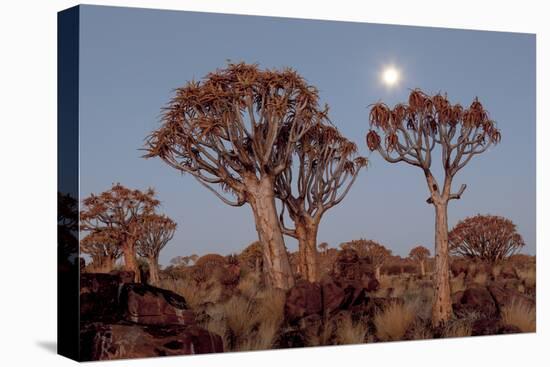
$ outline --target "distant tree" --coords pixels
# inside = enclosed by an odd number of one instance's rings
[[[260,70],[258,65],[241,64],[229,64],[227,68],[215,71],[199,82],[190,82],[184,87],[177,89],[175,96],[165,109],[161,127],[147,138],[147,157],[159,157],[168,165],[182,172],[190,174],[225,203],[232,206],[241,206],[247,203],[251,206],[264,255],[264,265],[268,284],[276,288],[289,289],[294,283],[276,208],[274,188],[275,178],[291,165],[293,149],[308,130],[325,118],[325,110],[319,108],[318,92],[293,70]]]
[[[95,231],[90,233],[81,240],[80,245],[81,252],[89,255],[92,260],[92,266],[95,272],[103,272],[108,273],[114,270],[116,262],[122,253],[121,251],[120,244],[118,243],[116,234],[108,230],[103,230],[99,231]]]
[[[341,249],[351,249],[355,251],[360,258],[366,258],[373,266],[375,270],[375,275],[376,279],[380,279],[380,271],[382,266],[385,262],[391,255],[391,251],[384,246],[377,242],[372,240],[360,239],[358,240],[354,240],[340,244]]]
[[[188,257],[190,262],[194,262],[192,263],[195,264],[199,257],[197,254],[193,254],[189,256]]]
[[[504,217],[487,215],[477,215],[465,219],[461,221],[453,228],[449,234],[450,249],[452,254],[482,261],[493,264],[497,263],[513,255],[526,245],[521,235],[517,233],[516,226],[512,221]]]
[[[296,145],[294,164],[288,166],[276,179],[275,194],[282,201],[280,219],[284,234],[298,239],[298,268],[303,277],[310,282],[318,281],[319,276],[317,246],[317,235],[320,222],[324,214],[343,200],[353,184],[361,168],[367,165],[367,158],[355,157],[357,150],[356,145],[341,135],[335,127],[331,126],[327,123],[323,124],[318,124],[308,130]],[[285,224],[285,211],[294,223],[294,228],[288,228]]]
[[[160,282],[158,260],[160,252],[173,237],[176,229],[177,225],[174,221],[165,215],[150,214],[143,217],[143,232],[136,242],[136,247],[137,253],[147,261],[149,272],[149,282],[153,285],[158,286]]]
[[[83,208],[80,213],[80,230],[88,232],[107,233],[119,244],[124,257],[124,269],[134,272],[136,282],[140,281],[140,272],[136,256],[136,242],[142,234],[144,217],[153,213],[159,203],[152,188],[144,192],[137,190],[132,190],[116,183],[112,188],[98,195],[92,194],[83,201]]]
[[[421,276],[424,277],[425,275],[425,263],[426,259],[430,256],[430,251],[426,247],[419,245],[410,250],[409,257],[414,260],[418,262],[420,264],[420,268]]]
[[[199,257],[195,263],[196,266],[202,267],[207,266],[205,267],[212,266],[221,266],[226,265],[227,261],[225,257],[221,255],[212,253],[213,254],[207,254],[200,257]]]
[[[188,256],[176,256],[170,260],[170,264],[174,265],[175,266],[186,266],[188,265],[190,261],[190,257]]]
[[[472,103],[466,110],[459,104],[453,105],[448,101],[445,95],[437,94],[431,97],[416,88],[410,93],[408,105],[398,104],[392,109],[383,103],[377,103],[372,106],[369,117],[371,128],[366,137],[367,145],[371,151],[377,150],[385,160],[391,163],[404,162],[423,170],[430,195],[427,202],[435,207],[435,274],[434,281],[435,295],[432,307],[432,324],[439,325],[449,320],[452,314],[449,275],[449,258],[447,208],[450,200],[460,198],[466,188],[465,184],[455,193],[451,193],[453,177],[475,156],[484,153],[491,145],[500,142],[501,135],[494,122],[489,117],[487,112],[477,98]],[[440,149],[441,160],[444,176],[443,186],[439,185],[431,170],[432,158],[436,157],[434,150],[437,145]]]
[[[318,245],[319,250],[324,254],[326,254],[327,250],[329,246],[327,242],[322,242],[322,243]]]

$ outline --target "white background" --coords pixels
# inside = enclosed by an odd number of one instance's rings
[[[56,12],[77,4],[73,1],[4,1],[0,5],[0,289],[0,366],[67,365],[75,363],[55,354],[56,320]],[[538,263],[537,334],[410,342],[386,343],[358,346],[311,348],[295,350],[165,358],[112,362],[105,364],[116,366],[172,366],[184,364],[188,366],[245,366],[294,365],[319,366],[348,365],[466,366],[470,365],[523,366],[548,365],[550,360],[548,271],[549,221],[548,193],[549,181],[548,171],[549,143],[549,103],[550,29],[545,1],[479,1],[459,0],[451,2],[410,0],[400,1],[381,0],[371,1],[242,0],[122,1],[94,1],[99,4],[324,19],[537,33],[537,259]]]

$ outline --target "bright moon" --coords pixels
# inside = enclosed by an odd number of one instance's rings
[[[382,75],[382,80],[386,85],[390,87],[396,85],[399,80],[400,76],[399,72],[395,67],[391,66],[384,69]]]

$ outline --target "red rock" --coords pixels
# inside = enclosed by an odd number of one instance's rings
[[[123,285],[120,296],[120,303],[123,316],[125,320],[136,323],[154,325],[161,325],[174,324],[187,325],[195,323],[194,315],[192,311],[188,309],[186,302],[184,298],[170,291],[143,284],[130,283]]]
[[[111,274],[89,273],[82,273],[80,279],[80,318],[82,322],[92,321],[115,322],[121,319],[118,301],[120,278],[116,275]]]
[[[104,360],[166,356],[212,353],[223,352],[223,346],[221,337],[196,326],[170,325],[164,326],[156,325],[110,324],[88,324],[81,330],[81,347],[80,354],[82,360]]]
[[[507,289],[501,286],[497,285],[488,285],[488,290],[496,302],[499,309],[501,309],[514,303],[519,303],[525,306],[534,308],[536,306],[535,299],[523,294],[518,291],[511,289]]]
[[[287,320],[291,322],[306,316],[314,314],[320,314],[323,309],[323,302],[321,296],[321,287],[319,283],[313,283],[303,280],[299,280],[293,288],[288,292],[285,307],[285,315]]]
[[[452,297],[454,312],[458,315],[464,315],[470,313],[477,312],[487,317],[494,317],[498,312],[497,307],[490,292],[488,291],[486,287],[473,287],[460,292],[455,293]]]

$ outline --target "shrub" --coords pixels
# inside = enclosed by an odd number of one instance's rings
[[[354,322],[349,314],[339,320],[337,325],[336,336],[336,343],[340,345],[351,344],[358,344],[365,343],[367,335],[368,329],[367,323],[361,320]]]
[[[401,340],[409,327],[415,318],[415,312],[409,305],[397,302],[394,302],[383,311],[375,314],[374,320],[374,324],[376,328],[376,334],[378,338],[384,341],[392,341]]]
[[[536,311],[534,307],[532,307],[524,302],[514,300],[508,305],[502,308],[501,312],[502,320],[504,324],[518,327],[522,332],[536,332]]]

